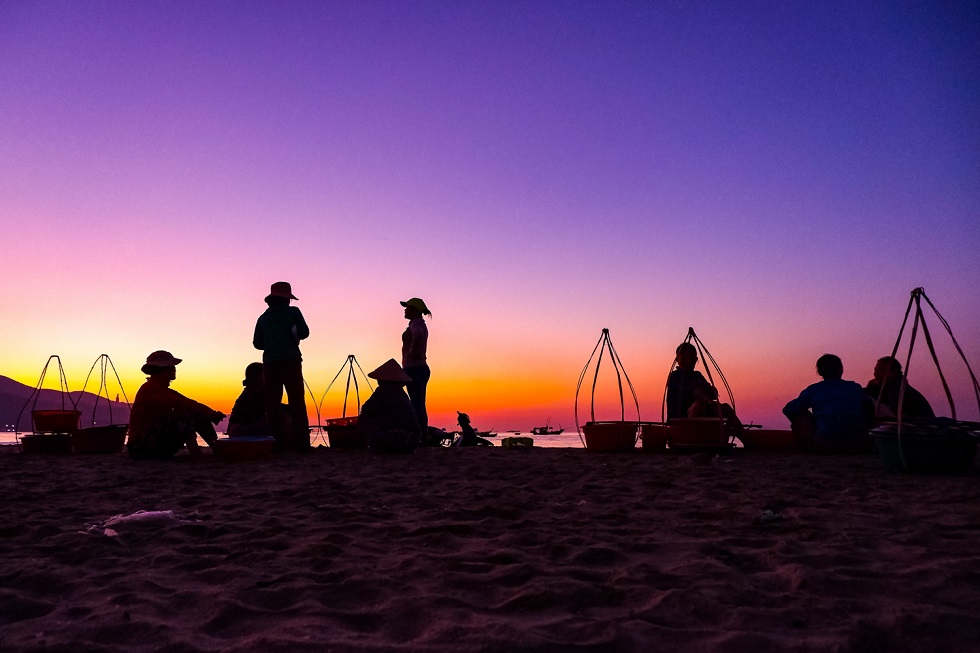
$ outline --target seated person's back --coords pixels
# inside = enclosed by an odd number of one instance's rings
[[[806,446],[818,448],[825,444],[831,446],[837,443],[854,443],[860,448],[868,444],[868,422],[872,405],[867,395],[858,383],[842,379],[843,365],[837,356],[826,354],[817,360],[817,373],[825,379],[802,390],[798,398],[787,403],[782,412],[790,419],[793,430]]]

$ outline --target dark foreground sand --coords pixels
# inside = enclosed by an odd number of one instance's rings
[[[236,464],[213,459],[134,464],[123,455],[53,458],[0,454],[0,651],[752,651],[980,651],[980,477],[919,477],[886,474],[876,457],[838,458],[740,452],[729,457],[600,454],[571,450],[427,450],[408,457],[378,457],[367,452],[322,450],[306,456]],[[174,518],[121,523],[105,531],[106,519],[139,511],[173,510]]]

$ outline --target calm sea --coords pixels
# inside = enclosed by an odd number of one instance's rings
[[[559,435],[534,436],[529,433],[519,433],[505,432],[501,433],[495,438],[489,438],[498,447],[501,440],[505,437],[517,435],[524,437],[533,437],[535,447],[556,448],[583,448],[577,433],[566,431]],[[7,431],[0,431],[0,446],[16,444],[17,439],[15,433]],[[314,446],[322,443],[318,436],[314,435]],[[199,440],[200,445],[205,446],[204,442]]]

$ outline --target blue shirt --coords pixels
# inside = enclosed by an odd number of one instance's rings
[[[816,424],[816,436],[828,440],[841,440],[856,437],[867,433],[866,415],[870,414],[871,406],[867,395],[858,383],[839,379],[827,379],[806,387],[797,398],[787,403],[782,412],[788,417],[811,410]]]

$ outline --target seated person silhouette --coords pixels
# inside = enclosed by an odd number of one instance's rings
[[[476,431],[471,424],[471,420],[467,414],[457,411],[458,415],[458,423],[461,429],[461,436],[457,442],[456,446],[466,447],[471,446],[493,446],[493,443],[486,439],[478,436]]]
[[[263,373],[263,363],[255,362],[248,365],[245,370],[245,378],[242,382],[243,390],[232,409],[228,419],[227,436],[232,437],[245,437],[272,436],[273,432],[269,427],[265,407]],[[288,411],[284,410],[279,414],[282,421],[281,432],[289,432],[291,421]]]
[[[157,351],[150,354],[141,370],[150,376],[140,388],[133,402],[129,425],[127,449],[130,456],[135,459],[170,459],[185,445],[193,456],[200,454],[197,433],[209,446],[218,439],[214,426],[224,418],[224,414],[182,395],[168,386],[176,377],[176,367],[181,361],[165,351]]]
[[[740,428],[741,424],[730,405],[718,403],[718,392],[699,371],[694,369],[698,361],[697,348],[689,342],[683,342],[675,350],[677,367],[668,377],[666,397],[667,411],[667,419],[702,417],[722,417],[728,420],[733,427]]]
[[[842,380],[843,366],[840,357],[827,353],[817,360],[816,371],[824,379],[803,389],[798,398],[787,403],[783,410],[784,415],[790,420],[792,431],[803,448],[816,453],[866,453],[872,451],[872,441],[868,432],[874,403],[857,382]]]
[[[362,405],[357,424],[358,430],[366,440],[370,449],[384,453],[411,453],[422,436],[415,410],[403,387],[413,380],[394,359],[390,359],[382,365],[368,374],[368,377],[378,380],[378,387]]]
[[[877,360],[873,372],[873,379],[868,382],[865,391],[873,401],[878,402],[876,417],[886,420],[895,420],[898,414],[899,395],[904,378],[901,363],[893,357],[887,356]],[[926,398],[919,392],[906,382],[902,404],[902,419],[913,421],[929,420],[935,417],[934,411]]]

